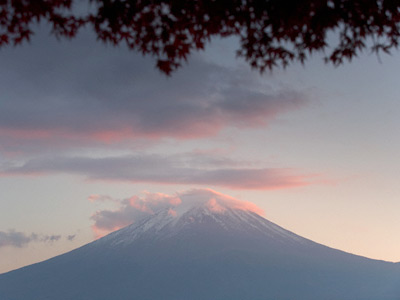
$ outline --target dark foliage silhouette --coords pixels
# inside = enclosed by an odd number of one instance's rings
[[[155,57],[158,69],[167,74],[179,67],[191,52],[205,47],[212,37],[238,36],[241,44],[236,54],[245,58],[253,68],[263,71],[280,65],[285,66],[294,61],[304,62],[313,52],[324,52],[326,62],[338,65],[352,58],[366,48],[376,53],[383,52],[389,53],[391,49],[397,48],[400,34],[400,1],[388,0],[301,0],[294,1],[274,0],[196,0],[190,1],[156,0],[151,1],[115,0],[88,0],[84,1],[64,0],[0,0],[0,47],[9,44],[19,44],[29,39],[33,33],[33,25],[38,22],[46,22],[52,27],[52,33],[58,37],[74,37],[83,26],[91,26],[101,41],[115,45],[126,43],[130,48]],[[333,33],[330,39],[333,45],[328,45],[328,33]],[[86,12],[82,12],[82,8],[86,8]]]

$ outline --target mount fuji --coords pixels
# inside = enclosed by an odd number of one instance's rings
[[[211,190],[203,190],[200,196],[187,195],[178,203],[167,205],[128,226],[75,250],[48,260],[0,275],[0,299],[5,300],[222,300],[329,300],[400,300],[400,264],[374,260],[332,249],[292,233],[267,220],[242,201],[229,199]]]

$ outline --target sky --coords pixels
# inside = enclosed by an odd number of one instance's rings
[[[299,64],[260,74],[234,55],[238,45],[235,39],[212,40],[205,51],[194,53],[183,67],[168,77],[156,70],[154,60],[121,47],[103,45],[88,31],[84,31],[74,40],[58,40],[48,34],[48,29],[42,25],[30,44],[0,49],[0,215],[0,273],[34,263],[74,249],[134,221],[140,211],[146,211],[149,204],[162,198],[173,201],[181,195],[196,191],[212,190],[232,199],[248,203],[271,221],[302,236],[331,247],[372,258],[400,262],[400,184],[399,138],[400,112],[398,74],[400,67],[400,54],[377,56],[366,51],[351,62],[339,67],[324,64],[321,56],[315,55],[303,66]]]

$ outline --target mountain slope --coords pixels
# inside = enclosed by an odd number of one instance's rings
[[[368,259],[332,249],[303,238],[272,223],[251,211],[229,207],[220,203],[207,202],[174,210],[163,209],[144,219],[85,246],[50,260],[0,275],[0,300],[54,300],[126,300],[130,299],[153,300],[157,299],[190,300],[286,299],[391,300],[400,299],[400,266],[396,264]]]

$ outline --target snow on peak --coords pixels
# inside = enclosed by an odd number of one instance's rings
[[[263,210],[251,202],[239,200],[230,196],[215,191],[211,189],[192,189],[192,190],[181,192],[171,195],[159,193],[151,193],[147,192],[142,196],[133,196],[127,199],[121,200],[113,200],[114,203],[118,203],[120,207],[114,211],[109,209],[97,211],[91,218],[96,222],[92,227],[98,238],[99,237],[133,223],[137,223],[145,218],[156,214],[162,211],[167,211],[168,216],[178,218],[190,210],[194,208],[202,207],[214,213],[224,214],[228,210],[235,210],[252,212],[260,215],[264,215]]]
[[[172,202],[168,200],[169,206],[162,205],[160,209],[122,229],[113,233],[102,239],[106,243],[110,242],[112,246],[124,245],[128,245],[141,238],[150,238],[154,240],[164,239],[178,234],[194,226],[204,226],[200,224],[214,224],[212,228],[218,228],[224,232],[252,234],[256,234],[266,236],[275,240],[284,241],[297,242],[304,243],[304,239],[270,222],[259,215],[260,209],[252,203],[239,200],[211,190],[202,189],[200,190],[191,190],[174,198],[181,200]]]

